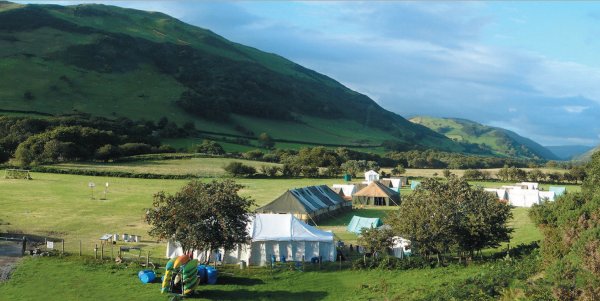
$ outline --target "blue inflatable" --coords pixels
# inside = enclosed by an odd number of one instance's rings
[[[141,282],[145,284],[151,283],[156,277],[155,273],[151,270],[143,270],[138,273],[138,276]]]
[[[206,266],[207,278],[207,283],[211,285],[213,285],[217,283],[218,272],[214,267],[208,266],[207,268]]]
[[[198,276],[200,280],[201,283],[207,283],[208,278],[207,275],[207,268],[203,265],[199,265],[197,268],[198,272]]]

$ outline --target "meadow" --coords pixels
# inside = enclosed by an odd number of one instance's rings
[[[159,260],[164,254],[165,244],[156,242],[147,235],[148,227],[142,219],[145,209],[151,205],[152,195],[160,190],[173,193],[185,184],[188,180],[164,180],[117,178],[41,173],[32,173],[33,181],[0,179],[0,205],[3,209],[0,213],[0,232],[21,232],[65,239],[66,251],[74,255],[63,258],[25,258],[15,271],[11,280],[0,285],[0,296],[18,300],[166,300],[165,295],[159,295],[159,284],[142,285],[137,278],[139,267],[97,263],[85,256],[81,258],[76,256],[79,240],[83,243],[84,255],[91,256],[94,245],[99,243],[99,237],[105,233],[128,233],[142,236],[142,242],[123,244],[142,247],[143,253],[150,252],[153,261]],[[342,271],[336,271],[338,264],[327,264],[320,270],[309,264],[304,272],[292,271],[281,268],[275,271],[254,267],[249,271],[241,271],[234,267],[222,267],[221,285],[201,287],[194,299],[207,300],[245,300],[249,298],[260,300],[381,300],[387,298],[419,299],[427,293],[441,289],[445,284],[476,275],[482,271],[479,263],[465,267],[452,265],[444,268],[400,271],[352,271],[346,262]],[[245,187],[240,193],[256,200],[257,206],[265,204],[288,189],[310,185],[340,183],[341,179],[235,179]],[[321,228],[334,231],[337,237],[349,243],[355,243],[357,236],[344,230],[352,216],[383,217],[396,208],[369,207],[341,214],[320,224]],[[515,208],[512,224],[515,229],[511,246],[540,239],[541,234],[528,218],[526,208]],[[106,201],[100,199],[106,181],[109,187]],[[96,183],[95,199],[91,199],[90,181]],[[506,249],[504,245],[496,250],[488,250],[487,254]],[[403,189],[405,196],[411,190]],[[104,256],[110,256],[107,248]]]

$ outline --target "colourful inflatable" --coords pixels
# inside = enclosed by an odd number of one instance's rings
[[[172,293],[184,295],[188,295],[192,293],[199,284],[200,281],[198,277],[198,262],[196,259],[192,260],[186,255],[182,255],[175,259],[171,259],[165,266],[165,273],[162,284],[161,291],[163,293]]]

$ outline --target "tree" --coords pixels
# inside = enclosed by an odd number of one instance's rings
[[[201,153],[213,155],[221,155],[225,154],[225,152],[222,146],[216,142],[211,140],[203,140],[202,144],[198,145],[196,149],[197,153]]]
[[[385,254],[387,253],[388,249],[392,247],[393,243],[393,239],[394,235],[391,228],[380,228],[362,228],[357,242],[371,253],[377,252]]]
[[[497,177],[501,180],[504,181],[508,181],[510,177],[510,170],[508,166],[506,164],[504,167],[500,169],[497,173]]]
[[[427,178],[411,195],[404,197],[397,213],[388,215],[386,223],[390,225],[396,235],[409,238],[424,256],[436,254],[438,258],[453,247],[457,248],[461,252],[467,252],[472,255],[474,251],[480,250],[484,248],[498,246],[500,242],[507,241],[512,230],[508,227],[507,223],[511,216],[510,206],[497,200],[495,196],[484,191],[480,188],[473,188],[463,179],[451,175],[445,182]]]
[[[406,170],[402,164],[399,164],[391,170],[391,173],[396,176],[398,176],[403,174],[407,171]]]
[[[256,169],[255,168],[251,166],[245,165],[239,162],[231,162],[225,166],[224,169],[226,172],[235,177],[244,176],[250,176],[255,174],[256,173]]]
[[[262,165],[260,168],[261,173],[265,174],[267,176],[271,177],[275,177],[280,170],[282,169],[277,166],[274,166]]]
[[[546,178],[546,174],[541,171],[540,169],[536,168],[534,169],[533,169],[527,173],[527,178],[531,181],[535,182],[542,181]]]
[[[453,175],[451,171],[448,169],[444,169],[443,172],[443,176],[446,178],[448,178]]]
[[[462,177],[467,180],[477,180],[482,178],[482,176],[481,171],[473,169],[469,169],[465,170],[463,175]]]
[[[208,251],[220,248],[227,250],[233,249],[236,244],[246,243],[250,238],[247,232],[247,226],[251,216],[250,210],[254,203],[250,198],[239,196],[238,191],[244,187],[230,180],[223,181],[213,181],[209,183],[204,183],[197,181],[191,181],[175,194],[171,195],[161,191],[155,194],[152,207],[146,210],[145,220],[151,227],[149,234],[159,239],[172,239],[180,243],[185,253],[195,250]]]
[[[267,149],[271,149],[273,148],[275,144],[271,136],[264,132],[259,135],[258,140],[259,144],[263,147]]]
[[[106,161],[107,161],[111,159],[118,158],[120,155],[120,151],[118,147],[110,144],[107,144],[97,149],[95,154],[95,158],[99,160]]]

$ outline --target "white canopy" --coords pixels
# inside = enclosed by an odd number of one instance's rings
[[[353,184],[333,184],[332,188],[340,188],[345,196],[353,196],[356,191],[355,190],[356,186]]]
[[[240,245],[233,250],[219,250],[225,263],[238,263],[243,260],[252,265],[264,265],[271,261],[271,256],[275,256],[279,262],[283,256],[287,261],[309,261],[314,257],[322,257],[324,261],[336,261],[336,253],[333,233],[320,230],[301,221],[291,214],[256,214],[248,227],[251,240],[250,244]],[[184,253],[177,242],[168,241],[166,256],[172,258]],[[194,257],[204,261],[206,255],[202,252],[194,251]],[[215,254],[210,254],[211,258],[216,258]]]
[[[333,233],[320,230],[299,220],[291,214],[257,214],[254,219],[250,233],[253,242],[260,241],[310,241],[333,242]]]

